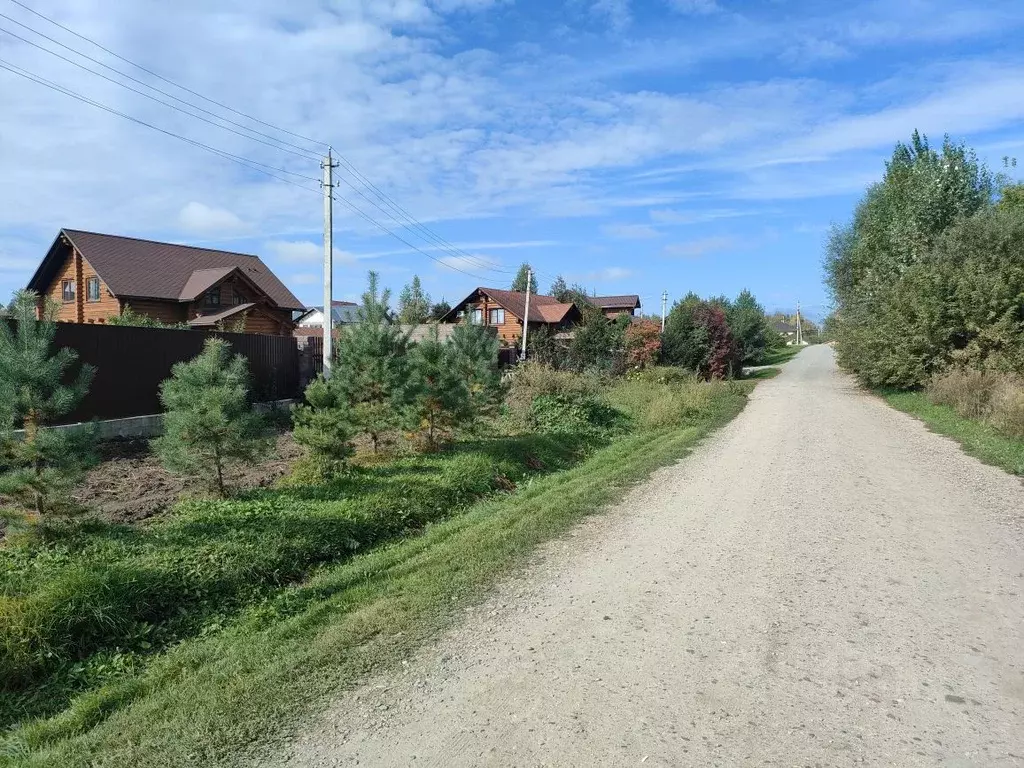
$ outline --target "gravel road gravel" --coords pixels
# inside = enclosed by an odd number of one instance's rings
[[[468,614],[462,625],[402,667],[338,698],[273,764],[295,766],[1024,766],[1024,487],[1019,479],[965,456],[955,444],[859,390],[835,366],[829,347],[806,348],[776,379],[759,384],[746,410],[691,456],[631,491],[621,504],[538,553],[532,568]]]

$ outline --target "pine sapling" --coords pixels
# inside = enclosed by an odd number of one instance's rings
[[[305,404],[296,407],[293,412],[294,440],[307,450],[307,458],[319,478],[330,480],[345,470],[348,459],[353,453],[352,439],[354,430],[348,404],[335,379],[326,380],[321,377],[310,383],[305,392]]]
[[[496,335],[483,326],[461,323],[455,326],[449,341],[453,369],[467,387],[471,406],[470,422],[494,414],[501,400],[502,391],[498,360],[500,344]]]
[[[167,468],[173,471],[204,478],[221,497],[226,496],[225,469],[230,463],[260,460],[270,451],[270,441],[264,416],[252,410],[249,400],[247,360],[241,355],[232,355],[227,341],[211,338],[205,342],[203,352],[191,361],[175,364],[171,377],[162,383],[160,397],[165,410],[164,435],[154,441],[154,447]]]
[[[410,371],[406,392],[407,407],[406,412],[407,426],[418,435],[424,448],[429,451],[436,451],[441,442],[449,438],[455,429],[469,422],[473,416],[473,409],[469,387],[457,370],[453,346],[439,340],[438,328],[434,325],[429,336],[412,347]]]
[[[348,404],[352,421],[358,431],[368,435],[375,454],[388,434],[400,427],[402,399],[407,372],[408,334],[404,334],[392,321],[388,308],[389,291],[378,292],[378,275],[372,271],[369,276],[369,287],[357,312],[357,322],[345,327],[339,339],[338,358],[333,377]]]
[[[14,500],[33,512],[37,520],[67,498],[66,494],[87,468],[95,463],[95,429],[92,425],[72,428],[48,429],[44,427],[71,412],[87,393],[95,371],[88,365],[80,366],[75,376],[68,381],[78,357],[76,351],[66,348],[52,350],[56,328],[53,305],[44,304],[42,320],[36,320],[37,294],[26,291],[16,293],[9,311],[17,325],[13,330],[6,321],[0,321],[0,495]],[[13,430],[20,427],[23,431],[21,439],[16,438]]]

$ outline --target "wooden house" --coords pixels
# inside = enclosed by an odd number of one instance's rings
[[[454,306],[442,319],[442,323],[466,322],[495,328],[502,345],[515,346],[521,342],[526,311],[526,293],[491,288],[479,287]],[[569,331],[580,318],[579,309],[572,303],[563,303],[551,296],[531,295],[529,301],[529,322],[531,326],[544,325],[556,333]]]
[[[257,256],[62,228],[27,287],[59,305],[57,320],[76,323],[104,323],[128,310],[169,325],[184,324],[198,328],[223,328],[243,332],[282,335],[292,334],[294,312],[305,308]]]
[[[600,309],[605,316],[613,319],[621,314],[626,314],[632,316],[636,315],[636,311],[641,309],[641,303],[638,295],[621,295],[617,296],[587,296],[588,303]]]

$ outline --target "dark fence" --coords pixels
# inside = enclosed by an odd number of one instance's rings
[[[84,324],[58,323],[53,345],[75,349],[81,362],[95,366],[96,372],[88,394],[74,411],[61,420],[65,423],[101,419],[109,419],[160,413],[159,386],[170,374],[175,363],[192,359],[200,353],[207,338],[218,337],[227,341],[234,351],[248,358],[253,400],[264,401],[297,397],[301,394],[298,348],[294,337]]]

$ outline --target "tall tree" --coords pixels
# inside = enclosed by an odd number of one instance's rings
[[[719,304],[701,300],[696,294],[691,293],[674,304],[666,320],[666,329],[663,337],[662,356],[667,363],[691,369],[704,378],[726,378],[740,374],[742,360],[740,351],[729,327],[725,313]]]
[[[45,425],[71,412],[86,394],[94,374],[92,366],[82,365],[72,378],[78,354],[69,348],[52,349],[56,330],[54,306],[44,304],[43,320],[36,320],[37,295],[28,291],[17,292],[8,311],[18,325],[13,330],[5,320],[0,320],[0,495],[17,500],[40,517],[63,499],[66,493],[94,461],[95,428],[89,427],[55,430],[42,429]],[[13,432],[15,426],[24,430],[23,439],[15,439]]]
[[[773,330],[764,310],[750,291],[744,289],[728,307],[727,314],[729,324],[739,346],[743,362],[752,365],[759,363],[769,349],[773,347],[779,337]]]
[[[440,301],[432,305],[429,315],[430,315],[429,319],[435,321],[439,321],[451,311],[451,306],[443,297]]]
[[[908,144],[897,144],[882,181],[869,188],[857,207],[850,225],[835,230],[828,242],[825,261],[826,279],[837,309],[834,327],[839,360],[871,385],[913,386],[922,382],[949,359],[949,346],[963,343],[949,336],[951,302],[940,297],[953,295],[940,270],[932,266],[934,247],[945,231],[991,205],[997,181],[971,150],[945,139],[940,152],[931,147],[926,138],[915,132]]]
[[[531,268],[529,263],[525,262],[521,265],[511,284],[511,291],[526,292],[528,280],[528,273]],[[535,294],[539,293],[538,286],[538,279],[535,271],[529,281],[530,294]]]
[[[375,454],[388,433],[400,426],[403,388],[408,366],[409,335],[404,333],[392,322],[388,309],[390,294],[389,290],[380,291],[378,274],[370,271],[367,290],[363,295],[361,305],[357,310],[357,321],[343,327],[338,346],[338,362],[334,375],[348,405],[353,423],[359,431],[369,436]]]
[[[424,292],[419,276],[414,275],[410,284],[405,286],[399,296],[398,309],[398,318],[400,323],[413,325],[426,322],[430,315],[431,307],[430,297]]]
[[[566,303],[572,301],[568,286],[562,275],[558,275],[553,282],[548,293],[560,302]]]
[[[192,360],[174,364],[171,377],[161,384],[160,398],[165,410],[163,435],[154,441],[154,448],[170,470],[205,478],[222,498],[226,495],[225,469],[232,463],[253,462],[267,455],[271,447],[265,417],[253,410],[249,398],[248,362],[243,355],[232,355],[230,346],[223,339],[211,338],[205,342],[202,353]]]

